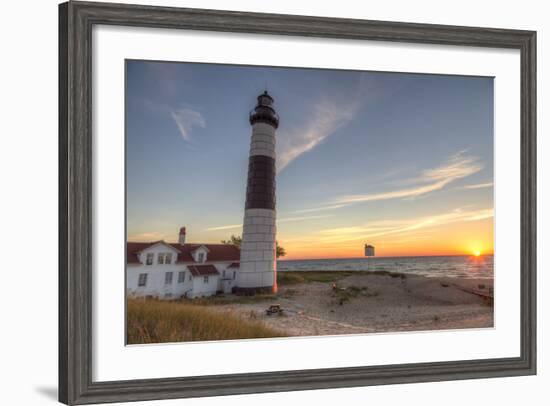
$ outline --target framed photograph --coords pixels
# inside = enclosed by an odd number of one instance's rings
[[[536,374],[536,106],[536,32],[526,31],[68,1],[59,7],[59,186],[60,249],[59,400],[68,405],[525,375]]]

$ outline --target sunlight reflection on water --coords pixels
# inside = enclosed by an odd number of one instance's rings
[[[453,277],[482,278],[493,279],[493,255],[484,255],[479,257],[469,256],[408,257],[336,259],[308,260],[278,260],[277,267],[279,271],[336,271],[340,270],[353,271],[385,271],[398,272],[422,275],[430,277]]]

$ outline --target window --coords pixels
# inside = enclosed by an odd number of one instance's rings
[[[166,253],[165,256],[165,264],[171,264],[172,262],[172,253]]]
[[[147,283],[147,278],[148,274],[146,273],[141,273],[140,275],[139,273],[138,283],[138,287],[145,287]]]
[[[226,270],[223,270],[222,273],[222,275],[225,279],[226,274]]]
[[[165,284],[167,285],[172,284],[173,274],[173,272],[166,272],[165,275]]]
[[[202,252],[198,254],[198,262],[202,262],[200,263],[204,262],[205,258],[205,254]]]
[[[236,271],[233,271],[233,279],[237,278],[236,277]]]
[[[163,253],[159,253],[157,259],[157,263],[159,264],[163,264],[165,263],[164,258],[165,260],[165,254]]]
[[[178,274],[178,283],[184,283],[185,281],[185,271],[180,271]]]
[[[204,276],[203,282],[206,284],[210,283],[209,282],[209,278],[208,276]]]
[[[146,257],[146,265],[153,265],[154,255],[154,253],[148,253]]]
[[[189,277],[189,281],[192,281],[192,275],[190,272]]]

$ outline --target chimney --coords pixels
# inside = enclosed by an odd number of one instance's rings
[[[184,245],[185,243],[186,233],[186,229],[185,227],[181,227],[179,233],[179,237],[178,241],[180,245]]]

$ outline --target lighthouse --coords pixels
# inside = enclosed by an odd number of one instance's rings
[[[279,118],[273,106],[274,100],[266,91],[257,97],[257,106],[250,112],[249,119],[252,130],[248,168],[247,186],[242,239],[240,254],[240,267],[237,280],[237,293],[250,294],[276,291],[276,160],[275,148],[276,142],[275,134],[279,124]]]

